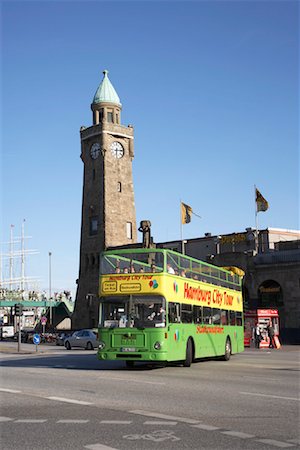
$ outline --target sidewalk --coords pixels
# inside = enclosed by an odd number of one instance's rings
[[[57,346],[54,344],[38,344],[36,352],[36,345],[32,344],[25,343],[21,343],[20,347],[20,351],[18,352],[18,341],[0,341],[0,353],[11,354],[37,354],[37,355],[49,353],[56,353],[67,350],[62,346]]]

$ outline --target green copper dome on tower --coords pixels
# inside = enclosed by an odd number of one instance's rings
[[[93,99],[93,103],[96,104],[104,102],[106,103],[110,103],[117,104],[121,106],[121,103],[119,98],[115,90],[108,77],[108,72],[109,71],[105,70],[103,72],[104,76],[102,81],[97,90]]]

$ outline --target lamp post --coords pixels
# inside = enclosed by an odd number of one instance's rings
[[[51,259],[52,253],[50,252],[48,253],[49,257],[49,293],[50,311],[50,324],[52,327],[52,302],[51,281]]]

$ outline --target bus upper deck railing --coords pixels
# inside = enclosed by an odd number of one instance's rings
[[[241,283],[242,277],[232,272],[205,262],[170,250],[162,249],[135,249],[131,251],[125,250],[114,250],[103,252],[101,256],[100,267],[100,275],[115,274],[142,273],[167,273],[177,276],[189,278],[198,281],[217,285],[236,290],[241,290]]]

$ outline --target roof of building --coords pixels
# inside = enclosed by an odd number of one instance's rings
[[[99,103],[103,102],[117,104],[121,106],[120,98],[119,97],[110,81],[108,77],[108,71],[104,69],[103,73],[104,75],[103,79],[98,88],[93,99],[93,103]]]

